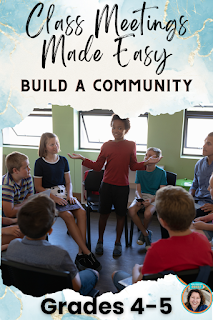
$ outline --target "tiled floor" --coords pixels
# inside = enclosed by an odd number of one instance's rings
[[[125,271],[130,273],[135,263],[139,263],[142,264],[144,260],[146,251],[144,246],[139,246],[136,242],[138,234],[136,226],[134,228],[134,233],[133,238],[132,247],[125,247],[125,237],[123,232],[122,239],[122,244],[123,252],[122,256],[117,258],[113,258],[112,254],[114,245],[115,237],[115,230],[116,222],[115,213],[112,213],[109,218],[106,229],[104,237],[104,254],[101,256],[96,256],[102,264],[102,269],[100,272],[100,278],[96,288],[99,289],[101,294],[105,292],[116,292],[111,279],[111,275],[113,271],[121,269]],[[61,245],[65,249],[68,251],[74,262],[75,258],[78,251],[78,247],[71,237],[67,235],[66,226],[64,222],[61,218],[57,218],[57,220],[53,227],[53,233],[49,237],[49,241],[53,244]],[[91,239],[92,251],[94,253],[98,235],[98,219],[99,215],[96,213],[91,213]],[[153,217],[150,228],[153,232],[153,242],[160,239],[160,230],[159,223],[156,216]],[[130,227],[130,219],[129,221],[129,229]]]

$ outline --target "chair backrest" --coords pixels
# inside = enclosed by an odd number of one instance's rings
[[[88,191],[99,191],[99,189],[101,182],[103,178],[104,170],[98,171],[90,170],[87,175],[86,179],[85,180],[85,190]]]
[[[195,269],[192,269],[180,271],[175,273],[181,280],[188,284],[196,281],[200,270],[199,268]],[[156,273],[158,274],[149,274],[143,275],[143,280],[156,280],[159,278],[163,278],[165,274],[161,273]],[[211,269],[208,280],[206,284],[207,285],[213,290],[213,267],[211,267]]]
[[[99,194],[94,194],[94,191],[99,191],[100,186],[103,178],[104,170],[98,171],[90,170],[87,175],[85,181],[85,189],[87,192],[87,204],[90,203],[98,203],[99,201]]]
[[[167,184],[170,185],[175,186],[176,184],[177,174],[175,173],[166,171],[167,179]]]
[[[31,295],[37,297],[43,296],[48,293],[52,293],[66,289],[72,289],[72,283],[69,271],[60,271],[31,266],[17,262],[8,260],[4,258],[1,258],[1,266],[3,283],[8,286],[12,285],[19,289],[25,294]]]

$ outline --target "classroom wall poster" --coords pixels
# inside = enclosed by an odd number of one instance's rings
[[[11,127],[23,120],[36,106],[41,107],[50,103],[57,105],[69,105],[78,110],[111,109],[122,117],[136,116],[148,112],[154,115],[165,113],[172,114],[183,109],[197,105],[210,105],[213,100],[212,82],[213,4],[212,0],[131,0],[104,1],[100,0],[59,0],[38,2],[34,0],[0,0],[0,128]],[[90,298],[81,297],[78,293],[65,291],[51,295],[56,301],[56,313],[49,315],[43,313],[40,306],[44,298],[34,298],[23,294],[13,287],[7,288],[0,282],[0,319],[76,319],[86,319],[90,317],[101,319],[137,319],[142,316],[144,320],[150,317],[161,319],[212,319],[212,308],[198,315],[188,312],[182,305],[181,296],[185,286],[174,276],[170,275],[157,282],[142,282],[129,287],[119,294],[106,293],[97,299],[96,313],[90,315],[85,314],[84,305]],[[81,301],[81,315],[71,315],[66,307],[63,314],[58,313],[57,301],[72,301]],[[144,312],[130,311],[137,298],[143,298]],[[161,306],[163,296],[171,299],[172,312],[161,312],[170,308]],[[100,306],[103,301],[110,303],[109,314],[101,312]],[[122,304],[123,312],[116,313],[115,302]],[[145,306],[155,304],[155,308],[150,309]]]

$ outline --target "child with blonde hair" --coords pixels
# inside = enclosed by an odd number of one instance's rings
[[[41,136],[39,148],[39,158],[35,161],[34,176],[34,184],[36,192],[41,192],[47,189],[51,189],[50,196],[58,206],[56,206],[59,211],[58,215],[65,221],[69,232],[75,241],[79,246],[79,252],[76,257],[75,262],[80,271],[86,268],[91,268],[99,271],[101,269],[101,265],[92,252],[90,252],[86,246],[86,212],[76,198],[73,197],[72,192],[72,186],[68,162],[65,157],[58,155],[60,148],[59,139],[54,133],[45,133]],[[77,225],[75,221],[74,215],[77,219]]]
[[[152,163],[147,165],[145,170],[136,171],[136,176],[135,180],[136,186],[136,197],[131,204],[128,211],[130,216],[132,220],[136,225],[139,228],[140,232],[137,242],[140,245],[145,244],[146,251],[151,246],[152,238],[152,231],[147,229],[153,215],[156,209],[155,206],[155,195],[158,189],[163,187],[167,184],[166,171]],[[160,149],[152,147],[147,149],[144,159],[146,161],[150,157],[154,157],[158,158],[162,156],[162,153]],[[144,209],[144,215],[143,224],[137,213],[142,209]]]

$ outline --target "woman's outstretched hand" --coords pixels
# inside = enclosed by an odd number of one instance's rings
[[[85,157],[81,156],[83,155],[73,153],[72,155],[68,153],[68,156],[73,159],[78,159],[85,160]]]

